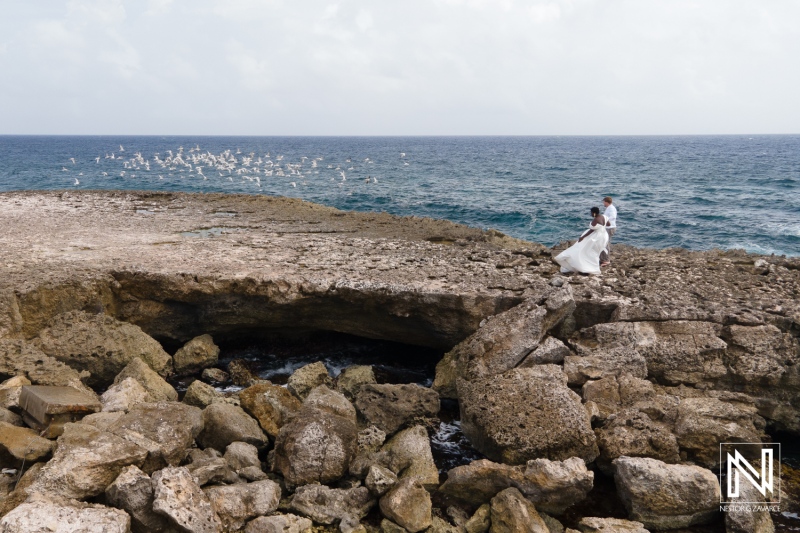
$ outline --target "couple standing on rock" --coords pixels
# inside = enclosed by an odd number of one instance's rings
[[[604,214],[600,214],[599,208],[595,207],[590,208],[593,217],[588,230],[582,234],[576,243],[565,250],[555,257],[555,261],[561,266],[561,273],[576,272],[587,274],[601,274],[600,266],[606,266],[610,264],[610,242],[616,230],[617,212],[616,207],[612,205],[613,199],[609,196],[605,196],[603,202],[605,207]]]

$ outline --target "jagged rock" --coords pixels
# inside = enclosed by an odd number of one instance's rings
[[[357,421],[357,415],[356,410],[352,403],[341,393],[330,389],[324,385],[320,385],[312,390],[303,402],[304,406],[315,408],[327,411],[333,414],[350,420],[355,424]]]
[[[32,495],[30,499],[7,514],[0,521],[0,532],[7,533],[27,532],[32,533],[44,532],[61,533],[70,533],[79,531],[83,533],[126,533],[130,531],[131,520],[126,512],[96,504],[89,504],[49,495]]]
[[[426,531],[426,533],[463,533],[463,529],[460,528],[449,523],[445,520],[434,515],[432,515],[431,521],[431,525]]]
[[[556,461],[578,456],[588,462],[593,461],[599,453],[589,419],[578,396],[559,380],[543,377],[533,368],[513,369],[503,374],[468,382],[460,379],[458,386],[461,412],[462,430],[475,448],[492,460],[512,464],[521,464],[530,459],[543,457]],[[522,404],[520,398],[526,399]]]
[[[487,502],[498,493],[507,488],[512,487],[517,489],[540,510],[557,515],[561,514],[570,506],[584,499],[593,486],[594,473],[588,470],[583,460],[576,457],[562,461],[550,461],[546,459],[529,460],[526,465],[513,467],[486,460],[478,460],[466,465],[450,469],[446,482],[439,488],[440,492],[460,499],[475,505],[479,505]]]
[[[359,452],[371,452],[378,451],[385,442],[386,440],[386,433],[377,427],[375,426],[370,426],[358,432],[358,448]]]
[[[433,490],[439,486],[439,476],[438,469],[434,461],[427,431],[421,426],[413,426],[398,433],[389,440],[382,448],[382,452],[386,453],[388,457],[388,465],[395,468],[401,479],[408,478],[416,478],[426,489]]]
[[[793,378],[795,391],[798,387],[797,370],[792,368],[794,364],[786,365],[787,354],[797,353],[797,340],[793,340],[791,334],[783,332],[778,328],[772,325],[751,326],[731,325],[728,329],[730,344],[727,354],[726,362],[732,374],[736,377],[736,381],[751,386],[776,387]]]
[[[413,419],[417,417],[431,417],[436,415],[440,409],[439,395],[433,390],[414,384],[364,384],[356,395],[355,405],[360,415],[366,420],[367,424],[377,426],[388,434],[393,434]]]
[[[233,442],[227,446],[224,454],[224,458],[233,471],[238,471],[244,468],[254,466],[260,468],[261,464],[258,454],[258,449],[251,444],[243,442]]]
[[[388,490],[396,484],[398,480],[397,476],[390,469],[377,465],[371,465],[364,482],[365,485],[375,497],[380,497],[385,494]]]
[[[741,407],[713,398],[683,398],[678,407],[678,416],[674,430],[680,448],[689,452],[694,461],[709,468],[717,468],[719,461],[719,442],[760,442],[765,423],[757,414],[754,405],[749,408]]]
[[[227,384],[230,380],[230,375],[226,372],[220,369],[216,368],[205,368],[201,374],[201,379],[209,382],[213,382],[219,384]]]
[[[245,533],[304,533],[311,529],[313,524],[311,520],[291,514],[283,514],[269,516],[259,517],[248,523],[245,529]]]
[[[238,530],[249,520],[255,517],[265,515],[276,510],[280,501],[281,490],[278,484],[270,480],[264,480],[251,483],[209,487],[204,490],[211,503],[212,507],[219,517],[225,529],[232,531]]]
[[[491,507],[489,503],[487,503],[480,506],[471,517],[464,525],[465,533],[485,533],[489,530],[491,522]]]
[[[563,525],[560,521],[549,515],[543,512],[539,512],[540,516],[546,525],[550,533],[564,533],[565,529]]]
[[[377,383],[372,366],[362,365],[356,365],[345,368],[336,379],[335,384],[336,389],[343,394],[350,400],[354,400],[358,392],[363,385]]]
[[[774,533],[775,529],[770,513],[765,509],[749,509],[744,505],[734,505],[729,506],[725,513],[725,521],[726,533]],[[762,502],[765,498],[751,484],[743,481],[739,486],[739,496],[735,498],[726,497],[727,500],[731,500],[735,502]]]
[[[268,440],[259,426],[258,422],[239,407],[223,403],[215,403],[203,409],[202,414],[204,428],[198,437],[198,443],[204,447],[211,447],[223,452],[230,443],[239,441],[251,444],[261,449],[267,446]]]
[[[130,466],[123,469],[119,475],[105,491],[106,501],[111,505],[128,513],[132,518],[132,527],[134,532],[139,533],[159,532],[164,531],[169,527],[168,520],[152,511],[153,497],[153,486],[149,476],[135,466]]]
[[[477,331],[457,345],[443,357],[436,369],[436,375],[433,387],[445,398],[458,398],[456,388],[458,379],[472,380],[503,373],[515,367],[538,346],[545,334],[573,311],[575,306],[571,288],[567,287],[558,289],[552,289],[544,304],[540,306],[541,298],[530,299],[509,310],[487,319]]]
[[[104,412],[92,413],[83,417],[78,423],[90,425],[100,430],[105,431],[120,419],[125,413],[121,411],[114,411],[112,412]]]
[[[160,344],[135,325],[119,321],[105,314],[93,315],[79,311],[71,311],[54,317],[46,329],[42,330],[34,341],[37,347],[46,354],[75,368],[87,369],[90,373],[89,383],[101,386],[112,382],[115,376],[119,373],[135,358],[139,357],[163,377],[171,372],[172,362],[171,358],[163,349]]]
[[[627,373],[639,378],[645,378],[648,374],[646,360],[637,350],[626,347],[596,350],[585,356],[567,356],[564,360],[564,372],[568,375],[570,385],[581,385],[590,379],[598,379],[612,375],[616,376],[622,373]]]
[[[431,497],[427,490],[414,478],[407,478],[400,481],[380,499],[380,509],[383,515],[405,529],[410,533],[416,533],[425,529],[431,525],[432,509]]]
[[[88,394],[95,396],[94,392],[82,382],[82,378],[88,377],[89,373],[85,371],[80,373],[69,366],[46,354],[26,341],[14,339],[0,339],[0,375],[18,375],[27,377],[33,385],[69,386]]]
[[[108,427],[107,431],[134,443],[148,451],[147,460],[140,466],[148,475],[166,466],[177,466],[184,460],[188,451],[203,428],[202,413],[200,409],[178,402],[140,403]]]
[[[259,466],[249,466],[241,469],[236,472],[241,478],[246,480],[250,482],[259,481],[270,478]]]
[[[239,359],[235,359],[228,363],[228,374],[232,382],[236,385],[244,387],[248,387],[261,381],[259,377],[252,371],[247,361]]]
[[[620,457],[613,462],[615,470],[615,480],[618,493],[629,513],[631,519],[641,522],[645,527],[659,529],[672,529],[707,523],[717,519],[720,499],[720,489],[716,476],[710,471],[698,466],[670,465],[656,459]]]
[[[490,533],[550,533],[548,527],[539,515],[535,507],[516,489],[512,487],[504,490],[491,499],[491,520]]]
[[[367,533],[366,527],[360,523],[360,520],[353,516],[346,516],[340,521],[339,525],[339,529],[340,533]]]
[[[7,423],[16,426],[24,426],[24,423],[21,417],[15,413],[5,408],[0,407],[0,422]]]
[[[337,480],[346,474],[355,454],[357,434],[357,427],[349,420],[318,409],[304,408],[287,424],[282,427],[275,443],[275,467],[284,477],[288,484],[296,486],[312,483],[327,483]]]
[[[666,463],[679,463],[681,459],[677,439],[664,424],[652,421],[648,415],[636,409],[631,408],[620,411],[608,418],[602,427],[595,430],[600,453],[597,463],[601,470],[609,475],[613,473],[612,463],[614,459],[624,456],[635,457],[649,457],[660,460]]]
[[[21,392],[23,386],[31,385],[31,382],[24,376],[14,376],[0,383],[0,407],[7,408],[5,409],[11,408],[20,409],[19,400]]]
[[[204,450],[196,449],[191,450],[188,455],[189,464],[185,465],[200,486],[210,484],[232,484],[240,481],[239,477],[230,467],[227,462],[218,451],[212,448],[208,448]]]
[[[223,397],[215,388],[199,380],[194,380],[187,389],[183,399],[183,403],[203,409]]]
[[[194,373],[199,371],[204,368],[215,365],[218,361],[220,350],[210,335],[206,334],[194,338],[188,342],[175,353],[173,357],[173,362],[175,373],[181,375]]]
[[[527,356],[519,363],[518,367],[526,367],[543,364],[559,364],[563,363],[565,357],[571,354],[570,349],[562,342],[554,337],[547,337]]]
[[[321,485],[312,484],[302,486],[297,489],[289,504],[290,509],[309,517],[315,522],[328,525],[337,523],[347,517],[355,517],[359,520],[364,517],[375,504],[374,500],[366,487],[359,487],[348,489],[336,489]]]
[[[262,382],[253,385],[241,391],[239,397],[243,409],[258,420],[260,426],[269,436],[275,438],[283,425],[287,423],[302,406],[301,402],[285,388],[266,382]]]
[[[139,382],[132,378],[127,378],[111,386],[106,392],[101,395],[100,400],[103,405],[103,411],[108,412],[121,411],[125,412],[129,410],[134,406],[138,404],[152,401],[152,398],[148,392]]]
[[[139,382],[150,395],[153,402],[164,401],[178,401],[178,392],[164,378],[155,371],[144,361],[136,356],[114,379],[114,383],[116,384],[128,378],[132,378]]]
[[[332,386],[332,380],[325,365],[321,362],[315,362],[299,368],[289,377],[287,384],[287,389],[299,399],[304,400],[309,393],[315,388],[321,385]]]
[[[57,446],[52,459],[45,464],[37,478],[28,489],[29,494],[40,492],[75,499],[85,499],[101,494],[116,478],[123,468],[131,465],[140,466],[146,459],[148,452],[135,444],[108,432],[101,431],[89,425],[69,423],[64,425],[64,433],[57,439]]]
[[[611,518],[583,517],[578,526],[582,533],[649,533],[642,523],[638,522],[621,519]]]
[[[166,517],[182,531],[194,533],[219,533],[222,529],[221,521],[214,510],[207,496],[196,482],[190,472],[184,467],[168,467],[153,474],[152,481],[154,492],[153,511]]]
[[[26,427],[20,427],[4,422],[0,422],[0,463],[5,467],[14,464],[18,466],[20,462],[34,463],[49,457],[55,447],[54,442],[39,436],[37,432]]]

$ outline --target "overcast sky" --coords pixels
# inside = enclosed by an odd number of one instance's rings
[[[0,134],[364,135],[486,135],[800,133],[800,3],[796,0],[374,0],[3,0],[0,21]]]

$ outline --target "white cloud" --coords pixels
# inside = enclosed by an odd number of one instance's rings
[[[170,9],[171,5],[173,4],[174,0],[148,0],[148,6],[145,15],[153,16],[160,15],[167,13]]]
[[[241,43],[237,41],[232,41],[226,46],[227,54],[227,60],[239,74],[240,81],[243,87],[251,91],[262,91],[270,89],[275,83],[274,75],[268,61],[263,57],[258,57],[256,53],[248,49]]]
[[[362,9],[358,13],[355,20],[356,25],[361,32],[365,32],[371,29],[374,25],[374,21],[372,15],[367,11]]]
[[[555,21],[561,18],[561,8],[556,2],[549,2],[551,3],[537,4],[529,8],[529,12],[532,19],[535,23],[540,24]]]
[[[126,17],[126,12],[122,0],[68,0],[67,5],[68,11],[75,20],[87,23],[89,22],[107,25],[122,23]]]

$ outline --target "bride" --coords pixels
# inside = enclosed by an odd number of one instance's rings
[[[599,208],[592,206],[591,211],[593,219],[588,230],[584,232],[575,244],[565,250],[555,257],[555,261],[561,266],[561,273],[576,272],[588,274],[601,274],[599,256],[606,246],[609,238],[606,228],[607,219],[604,215],[600,215]]]

